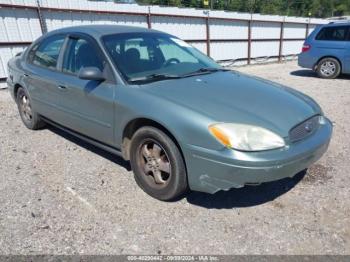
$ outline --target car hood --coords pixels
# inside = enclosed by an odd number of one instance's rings
[[[143,90],[154,95],[195,111],[206,116],[214,122],[223,122],[248,124],[260,126],[271,130],[284,137],[288,136],[288,132],[292,127],[301,122],[314,115],[322,113],[320,108],[314,100],[307,96],[297,91],[270,81],[236,72],[217,72],[215,73],[201,75],[179,79],[154,82],[143,86]]]

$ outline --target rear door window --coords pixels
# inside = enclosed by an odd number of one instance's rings
[[[42,42],[31,50],[29,54],[29,61],[33,64],[42,67],[50,69],[56,69],[59,55],[65,39],[65,35],[59,35],[57,36],[49,37]]]
[[[349,27],[345,26],[338,26],[336,27],[326,27],[322,29],[321,30],[318,34],[316,38],[316,40],[329,41],[346,41]]]

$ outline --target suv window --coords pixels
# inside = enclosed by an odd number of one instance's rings
[[[326,27],[321,30],[318,34],[316,38],[316,40],[331,41],[346,41],[348,29],[350,27],[344,26],[339,26],[337,27]]]
[[[43,67],[51,69],[56,69],[57,63],[61,48],[64,42],[65,38],[65,36],[61,35],[57,36],[49,37],[39,44],[32,49],[29,54],[29,61],[34,64]]]
[[[100,56],[98,51],[94,45],[88,41],[84,39],[76,39],[74,38],[69,41],[67,50],[64,58],[63,67],[63,72],[73,74],[77,74],[81,68],[88,67],[96,67],[103,71],[104,67],[104,63]]]

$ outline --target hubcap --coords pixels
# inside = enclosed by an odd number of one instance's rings
[[[142,144],[139,150],[139,164],[141,169],[146,177],[147,181],[152,185],[157,187],[161,187],[165,185],[169,182],[171,175],[171,167],[168,156],[166,152],[159,144],[152,140],[151,140]]]
[[[31,107],[30,102],[27,96],[24,94],[21,98],[19,102],[20,102],[20,107],[22,114],[26,121],[30,122],[32,119],[32,111]]]
[[[321,66],[320,70],[322,74],[328,77],[333,75],[334,73],[335,75],[336,70],[336,66],[334,62],[330,61],[325,61],[327,62],[324,62]]]

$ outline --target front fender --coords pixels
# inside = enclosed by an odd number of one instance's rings
[[[182,105],[179,105],[174,102],[147,92],[146,90],[142,90],[143,87],[129,86],[125,86],[123,87],[117,88],[116,97],[116,133],[115,140],[117,146],[121,146],[123,137],[123,131],[127,125],[131,121],[135,119],[142,118],[148,119],[156,122],[168,130],[182,147],[186,144],[196,145],[202,147],[213,149],[219,149],[223,147],[209,132],[208,127],[214,121],[208,117]]]

